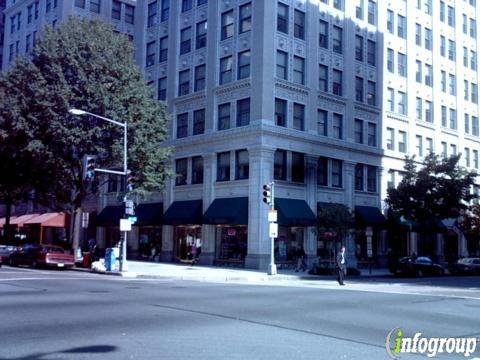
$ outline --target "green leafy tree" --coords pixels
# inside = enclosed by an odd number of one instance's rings
[[[318,209],[317,218],[317,233],[321,236],[333,238],[335,242],[340,241],[346,237],[351,229],[354,228],[355,219],[351,211],[343,204],[329,203]]]
[[[470,201],[475,197],[470,190],[475,183],[476,173],[465,169],[459,165],[460,155],[452,156],[448,158],[441,158],[437,155],[431,154],[424,158],[420,169],[418,169],[414,157],[405,157],[405,175],[397,188],[389,188],[386,201],[395,217],[402,216],[406,219],[415,221],[422,225],[431,224],[435,220],[458,217],[468,209]]]
[[[13,151],[2,144],[0,150],[2,161],[10,161],[7,173],[20,170],[25,172],[26,190],[34,188],[38,198],[52,206],[74,212],[81,208],[83,199],[94,189],[84,178],[82,160],[86,154],[97,156],[97,168],[122,170],[123,160],[123,128],[93,117],[69,115],[68,110],[74,107],[121,122],[128,122],[128,168],[134,172],[137,180],[135,192],[141,195],[162,189],[165,179],[170,174],[167,166],[170,152],[162,143],[167,137],[167,117],[165,105],[155,100],[151,88],[145,82],[134,60],[133,46],[125,35],[115,33],[110,25],[98,20],[92,21],[73,17],[56,29],[46,27],[38,44],[29,58],[18,58],[11,68],[0,80],[0,88],[7,94],[0,102],[2,114],[0,136],[13,138],[6,145],[13,147]],[[10,189],[3,175],[0,182],[0,194],[3,201],[8,200],[3,194]],[[19,183],[18,191],[23,192],[23,183]],[[15,158],[22,154],[20,161]]]

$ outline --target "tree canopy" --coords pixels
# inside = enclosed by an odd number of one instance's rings
[[[318,209],[317,218],[317,231],[319,235],[329,236],[335,239],[344,239],[350,229],[354,227],[354,215],[344,204],[328,203]]]
[[[476,196],[471,192],[471,188],[475,183],[475,179],[477,175],[474,171],[469,171],[459,165],[460,155],[452,156],[448,158],[441,158],[437,155],[432,154],[425,157],[421,164],[421,168],[417,170],[417,164],[414,157],[405,157],[405,174],[397,188],[389,188],[386,202],[395,216],[402,217],[423,224],[436,220],[450,218],[457,218],[469,209],[471,200]]]
[[[138,67],[135,63],[133,47],[127,36],[115,32],[110,25],[99,20],[86,20],[73,17],[55,29],[48,27],[44,29],[40,40],[28,58],[18,58],[0,79],[0,91],[3,95],[0,100],[0,174],[0,201],[5,201],[10,194],[21,202],[25,193],[34,188],[38,197],[52,206],[68,209],[72,206],[78,209],[90,189],[84,179],[82,160],[86,154],[97,156],[97,167],[109,169],[122,170],[123,158],[123,128],[93,117],[70,115],[67,110],[74,108],[80,109],[121,122],[127,121],[128,127],[128,168],[134,172],[137,180],[136,192],[144,194],[162,189],[168,170],[169,149],[161,145],[167,135],[167,117],[165,105],[155,100],[151,88],[146,84]]]

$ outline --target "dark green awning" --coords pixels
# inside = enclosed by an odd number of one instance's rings
[[[292,199],[282,198],[275,198],[275,207],[278,211],[278,224],[281,226],[291,227],[298,226],[302,227],[309,226],[313,226],[316,224],[317,220],[315,215],[305,200]]]
[[[386,226],[386,220],[384,216],[381,212],[377,207],[369,206],[355,206],[355,219],[358,226],[363,226],[382,227]]]
[[[248,197],[238,197],[236,198],[225,198],[215,199],[208,208],[203,217],[203,224],[214,224],[237,225],[248,225]]]
[[[163,209],[163,203],[159,202],[155,203],[146,203],[137,205],[135,209],[135,216],[137,217],[137,221],[134,225],[142,226],[147,225],[161,225],[162,221]]]
[[[124,215],[124,206],[122,205],[115,206],[109,205],[102,209],[102,210],[97,216],[95,222],[96,226],[119,226],[120,219],[122,219]]]
[[[201,224],[202,224],[202,210],[203,204],[202,200],[187,200],[185,201],[176,201],[172,203],[165,213],[163,217],[163,224],[174,225]]]

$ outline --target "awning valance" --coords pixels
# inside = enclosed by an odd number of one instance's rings
[[[2,218],[0,218],[0,228],[3,228],[6,222],[6,218],[4,217]],[[16,216],[12,216],[11,218],[10,216],[10,223],[11,225],[11,221],[15,218],[16,218]]]
[[[135,216],[137,217],[137,221],[134,225],[142,226],[149,225],[153,226],[154,225],[161,225],[162,221],[163,213],[163,203],[159,202],[154,203],[147,203],[139,204],[135,209]]]
[[[203,204],[202,200],[187,200],[183,201],[176,201],[172,203],[165,213],[163,217],[163,224],[174,225],[201,224],[202,222],[202,208]]]
[[[67,215],[62,212],[53,212],[51,213],[45,213],[29,219],[23,223],[26,225],[40,225],[44,227],[56,227],[61,228],[68,227],[67,219]]]
[[[31,219],[40,215],[41,214],[36,213],[34,214],[27,214],[19,216],[15,218],[12,218],[10,224],[12,225],[16,225],[19,227],[24,227],[22,226],[26,223],[25,222]]]
[[[248,225],[248,197],[238,197],[234,198],[223,198],[215,199],[204,214],[203,219],[204,224]]]
[[[298,226],[300,227],[313,226],[316,224],[317,220],[315,215],[305,200],[294,199],[280,198],[275,198],[275,207],[278,211],[278,223],[280,226],[293,227]]]
[[[96,226],[119,226],[120,219],[122,219],[124,215],[125,209],[123,205],[114,206],[110,205],[104,208],[98,215],[95,222]]]
[[[361,226],[365,227],[367,226],[378,227],[382,227],[386,226],[386,220],[384,216],[381,212],[377,207],[369,206],[355,206],[355,218],[357,226]]]

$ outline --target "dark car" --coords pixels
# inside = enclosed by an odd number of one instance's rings
[[[427,275],[431,276],[433,275],[440,276],[445,274],[445,268],[439,264],[434,263],[429,257],[421,256],[419,257],[404,257],[399,259],[397,264],[395,273],[404,275],[413,276],[419,276],[419,277]]]
[[[30,244],[19,248],[12,253],[9,258],[9,264],[12,266],[26,265],[34,268],[42,266],[47,267],[65,268],[74,266],[74,259],[73,255],[65,251],[62,247],[51,245],[46,245]]]
[[[468,258],[463,258],[459,259],[456,263],[454,263],[450,269],[451,273],[454,274],[460,274],[471,275],[480,274],[480,258],[470,258],[466,257]]]
[[[12,252],[15,251],[16,247],[11,245],[0,245],[0,263],[7,263],[9,262],[9,258]]]

